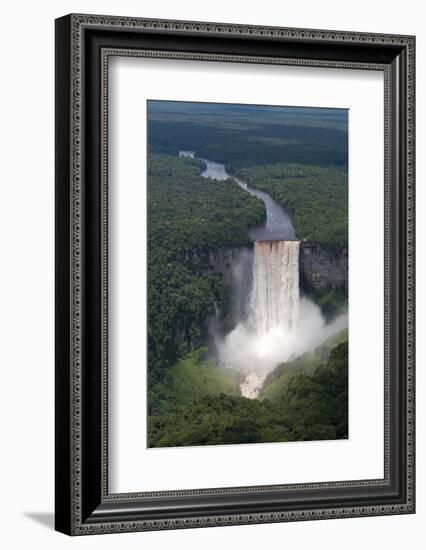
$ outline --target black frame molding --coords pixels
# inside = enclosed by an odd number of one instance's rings
[[[414,412],[414,268],[415,40],[413,36],[389,35],[177,21],[72,14],[56,20],[56,434],[56,529],[69,535],[77,535],[194,527],[411,513],[415,512]],[[107,335],[107,227],[108,172],[107,167],[108,80],[108,58],[119,55],[158,58],[294,65],[383,71],[385,80],[385,319],[385,454],[383,479],[306,484],[121,494],[108,494],[107,442],[108,366]]]

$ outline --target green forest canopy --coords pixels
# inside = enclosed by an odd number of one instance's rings
[[[239,168],[283,162],[311,165],[336,166],[346,170],[348,162],[347,111],[342,109],[324,109],[228,104],[220,104],[162,101],[149,101],[148,106],[148,127],[149,143],[152,150],[176,154],[181,150],[195,150],[198,156],[225,164],[229,173],[235,173]]]
[[[149,447],[277,442],[344,439],[348,437],[348,371],[347,367],[348,355],[348,345],[346,341],[333,348],[328,361],[320,366],[310,374],[293,374],[287,382],[285,391],[273,400],[249,399],[236,395],[231,373],[227,392],[218,390],[223,387],[223,381],[214,386],[211,380],[208,392],[189,403],[182,396],[187,394],[175,390],[172,383],[166,390],[175,394],[164,401],[166,409],[162,410],[160,401],[154,414],[149,415]],[[188,368],[193,370],[195,358],[187,358]],[[177,369],[182,370],[185,366],[183,361]],[[224,375],[222,370],[220,381]]]
[[[236,174],[253,187],[266,192],[280,204],[286,208],[291,214],[298,239],[347,246],[348,238],[348,195],[347,174],[339,169],[283,163],[279,163],[272,165],[258,166],[241,170]]]

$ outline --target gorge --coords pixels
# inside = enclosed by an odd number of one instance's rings
[[[234,310],[235,326],[226,336],[215,332],[215,340],[220,362],[224,366],[235,370],[241,374],[240,392],[242,396],[252,399],[257,398],[267,375],[279,364],[304,353],[347,326],[346,314],[338,316],[332,323],[327,324],[318,306],[306,297],[300,297],[300,279],[313,288],[324,283],[322,275],[316,268],[315,258],[319,257],[315,243],[304,244],[298,241],[289,213],[266,193],[253,188],[240,178],[229,175],[223,164],[197,157],[194,151],[180,151],[179,155],[201,161],[205,167],[200,176],[220,181],[233,180],[244,190],[263,201],[266,212],[266,222],[257,227],[249,229],[249,235],[253,243],[253,251],[243,251],[242,255],[234,252],[227,267],[232,273],[233,295],[238,297],[238,307]],[[329,269],[330,276],[335,276],[335,269]],[[301,265],[309,269],[301,274]],[[336,281],[332,282],[333,289]]]

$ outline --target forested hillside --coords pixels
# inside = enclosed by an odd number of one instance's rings
[[[259,395],[259,399],[267,399],[273,401],[280,399],[287,389],[294,376],[300,374],[309,375],[313,374],[320,365],[327,362],[333,349],[339,345],[348,342],[348,331],[345,329],[330,337],[320,345],[296,358],[280,365],[268,374]]]
[[[344,342],[333,349],[327,362],[320,366],[311,374],[294,374],[289,377],[285,391],[275,400],[246,399],[235,395],[235,389],[230,382],[228,391],[219,392],[207,392],[189,404],[182,400],[182,392],[176,391],[172,399],[168,398],[167,403],[173,402],[173,407],[161,410],[160,402],[156,412],[149,417],[149,443],[151,447],[273,442],[344,439],[348,437],[348,413],[347,409],[348,379],[347,361],[348,357],[348,343]],[[173,392],[174,385],[170,384],[168,391]]]

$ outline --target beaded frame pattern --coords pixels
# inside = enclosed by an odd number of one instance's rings
[[[414,212],[415,97],[414,84],[415,73],[414,37],[383,34],[351,33],[339,31],[314,30],[256,26],[85,15],[72,15],[72,64],[71,68],[72,128],[71,220],[72,320],[71,334],[72,426],[72,533],[76,535],[258,523],[412,513],[414,509],[414,477],[415,473],[414,450]],[[83,524],[81,514],[81,281],[82,202],[81,145],[81,66],[82,30],[86,27],[95,27],[202,33],[220,35],[305,39],[341,43],[388,44],[405,46],[407,53],[407,124],[407,235],[406,239],[407,257],[407,381],[407,498],[405,504],[397,505],[334,508],[313,510],[205,516],[176,519],[112,522]],[[298,489],[387,485],[389,472],[389,330],[389,268],[390,242],[388,229],[391,223],[389,204],[389,158],[390,128],[389,113],[390,107],[389,70],[386,65],[291,59],[133,50],[105,49],[102,54],[101,151],[102,271],[101,291],[102,295],[102,446],[103,450],[102,491],[104,500],[134,500],[149,496],[217,494],[242,494],[260,490],[291,490]],[[267,63],[316,67],[378,70],[384,71],[385,85],[385,175],[385,378],[384,383],[385,397],[384,480],[345,481],[340,482],[179,491],[146,493],[108,494],[107,434],[108,416],[108,226],[107,214],[108,176],[107,168],[108,160],[108,60],[110,56],[127,56],[208,61],[227,61],[245,63]]]

